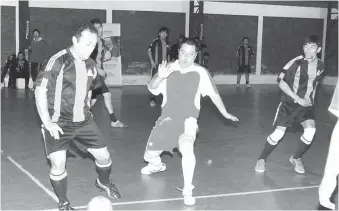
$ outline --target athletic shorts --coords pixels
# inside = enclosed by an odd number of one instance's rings
[[[73,142],[81,151],[85,152],[88,148],[92,148],[97,149],[106,147],[103,136],[101,132],[94,121],[92,115],[90,115],[85,121],[81,122],[57,122],[58,126],[63,130],[63,134],[59,134],[59,140],[57,140],[51,136],[50,132],[43,127],[41,128],[43,136],[45,147],[47,158],[51,153],[63,150],[67,150],[71,149],[70,144]]]
[[[239,66],[238,69],[238,73],[250,73],[251,71],[250,65],[242,65],[244,66]]]
[[[274,126],[291,127],[295,124],[299,124],[305,121],[306,120],[313,120],[315,119],[314,108],[313,106],[307,107],[303,107],[300,105],[296,103],[292,102],[281,102],[278,107],[273,124]]]
[[[148,140],[146,149],[148,150],[157,151],[171,151],[175,148],[179,146],[179,138],[185,131],[185,124],[186,118],[172,118],[168,116],[160,116],[158,120],[157,120]],[[196,128],[196,132],[198,128],[195,117],[194,119],[192,124],[190,125],[195,128]]]
[[[91,97],[92,99],[96,99],[98,96],[109,92],[108,88],[105,82],[105,78],[101,76],[99,76],[101,81],[101,85],[100,88],[95,89],[92,91],[92,95]]]

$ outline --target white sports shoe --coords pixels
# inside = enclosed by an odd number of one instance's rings
[[[161,172],[166,170],[166,164],[162,163],[161,162],[160,166],[148,165],[142,168],[141,170],[141,174],[146,175],[150,175],[156,173]]]
[[[193,189],[196,188],[192,185],[188,187],[184,187],[182,192],[184,199],[184,204],[188,206],[192,206],[195,205],[196,201],[196,200],[193,196]]]

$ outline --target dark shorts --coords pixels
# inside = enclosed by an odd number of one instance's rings
[[[185,122],[186,118],[175,118],[160,116],[158,120],[156,121],[155,126],[154,126],[147,143],[147,150],[158,151],[171,151],[175,148],[179,146],[179,137],[183,134],[185,133]]]
[[[250,65],[245,65],[243,66],[239,66],[238,69],[238,73],[250,73],[251,71]]]
[[[59,133],[60,137],[59,140],[57,140],[51,136],[49,131],[42,127],[41,131],[42,130],[45,147],[47,158],[51,153],[63,150],[68,150],[72,149],[71,143],[74,143],[77,147],[79,149],[84,152],[89,148],[99,149],[100,148],[106,147],[103,136],[101,132],[94,121],[92,116],[91,116],[83,122],[76,123],[68,122],[59,122],[57,123],[62,130],[64,134]]]
[[[306,120],[313,120],[315,119],[314,108],[313,106],[309,107],[303,107],[300,105],[296,103],[292,102],[281,102],[278,107],[275,118],[273,124],[274,126],[291,127],[296,124],[300,124]]]
[[[99,76],[101,81],[101,85],[100,88],[95,89],[92,91],[92,95],[91,97],[92,99],[96,99],[99,95],[101,95],[105,93],[109,93],[109,90],[105,82],[105,78],[101,76]]]

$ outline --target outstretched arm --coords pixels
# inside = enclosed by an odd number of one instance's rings
[[[219,111],[225,118],[230,119],[233,121],[238,121],[238,118],[227,112],[227,111],[220,95],[216,87],[210,74],[206,69],[202,74],[201,76],[203,81],[202,82],[200,85],[201,86],[201,90],[202,96],[204,96],[208,95],[212,101]]]

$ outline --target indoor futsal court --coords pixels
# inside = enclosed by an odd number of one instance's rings
[[[314,143],[304,157],[305,175],[297,174],[288,160],[294,151],[302,130],[290,130],[268,160],[267,171],[263,174],[259,174],[254,171],[255,162],[272,127],[272,118],[275,114],[280,95],[277,85],[253,85],[253,89],[237,88],[233,85],[222,85],[218,87],[228,110],[239,117],[240,123],[235,123],[222,119],[209,99],[203,99],[200,117],[200,129],[195,148],[197,163],[194,181],[196,188],[194,193],[197,199],[196,205],[188,208],[183,204],[181,193],[175,188],[182,188],[182,179],[181,160],[178,153],[163,155],[163,161],[167,164],[168,170],[151,176],[140,175],[140,169],[144,165],[143,156],[146,141],[154,124],[160,113],[160,107],[151,108],[148,103],[148,92],[145,86],[136,86],[110,89],[117,116],[130,126],[126,128],[111,128],[102,99],[93,107],[93,114],[96,122],[107,140],[109,150],[112,154],[113,166],[111,177],[116,183],[122,195],[122,199],[118,201],[112,200],[115,210],[284,210],[317,210],[318,189],[322,176],[326,159],[330,137],[334,121],[326,110],[333,92],[333,87],[324,85],[319,89],[316,116],[318,129]],[[32,93],[21,90],[4,89],[1,93],[2,135],[2,206],[3,210],[54,210],[56,204],[48,176],[49,168],[45,154]],[[93,186],[97,174],[93,171],[94,163],[90,158],[83,159],[82,155],[73,152],[75,156],[69,155],[67,166],[69,181],[68,193],[74,207],[84,209],[91,197],[107,195]]]
[[[31,1],[1,0],[1,203],[0,210],[69,210],[70,206],[78,210],[91,211],[88,204],[94,197],[103,196],[111,202],[114,210],[322,210],[325,202],[338,209],[338,183],[334,186],[334,170],[325,163],[335,163],[334,156],[329,159],[333,141],[339,125],[337,116],[331,111],[338,81],[338,1],[214,1],[210,0],[136,1],[119,0],[105,1]],[[175,144],[180,146],[181,155],[176,147],[172,153],[164,152],[160,158],[167,167],[165,171],[157,153],[161,145],[171,144],[172,136],[179,137]],[[45,120],[44,127],[48,136],[43,139],[40,116],[37,111],[47,101],[50,119]],[[67,153],[66,171],[63,164],[63,151],[71,136],[90,152],[84,153],[71,141],[71,149]],[[94,120],[104,137],[104,144],[89,114],[89,95],[98,100],[91,110]],[[58,140],[46,130],[57,130],[59,126],[69,132]],[[289,127],[286,133],[271,124],[280,118],[290,118],[277,126]],[[335,189],[331,199],[323,190],[333,184]],[[171,70],[159,67],[165,59],[175,67]],[[295,123],[303,118],[304,128],[299,124],[286,126],[288,121]],[[161,93],[153,102],[151,95],[152,89]],[[162,93],[168,99],[161,114]],[[197,96],[201,96],[201,108],[198,116]],[[298,164],[305,167],[305,173],[297,173]],[[215,90],[214,83],[227,110],[223,110],[219,96]],[[266,169],[260,171],[260,160],[264,164],[267,157]],[[48,150],[54,155],[50,160],[45,156]],[[286,103],[284,111],[279,110],[282,103]],[[192,183],[192,174],[195,158],[196,164]],[[109,110],[111,100],[114,112]],[[314,115],[311,107],[314,101]],[[129,127],[118,127],[125,124]]]

